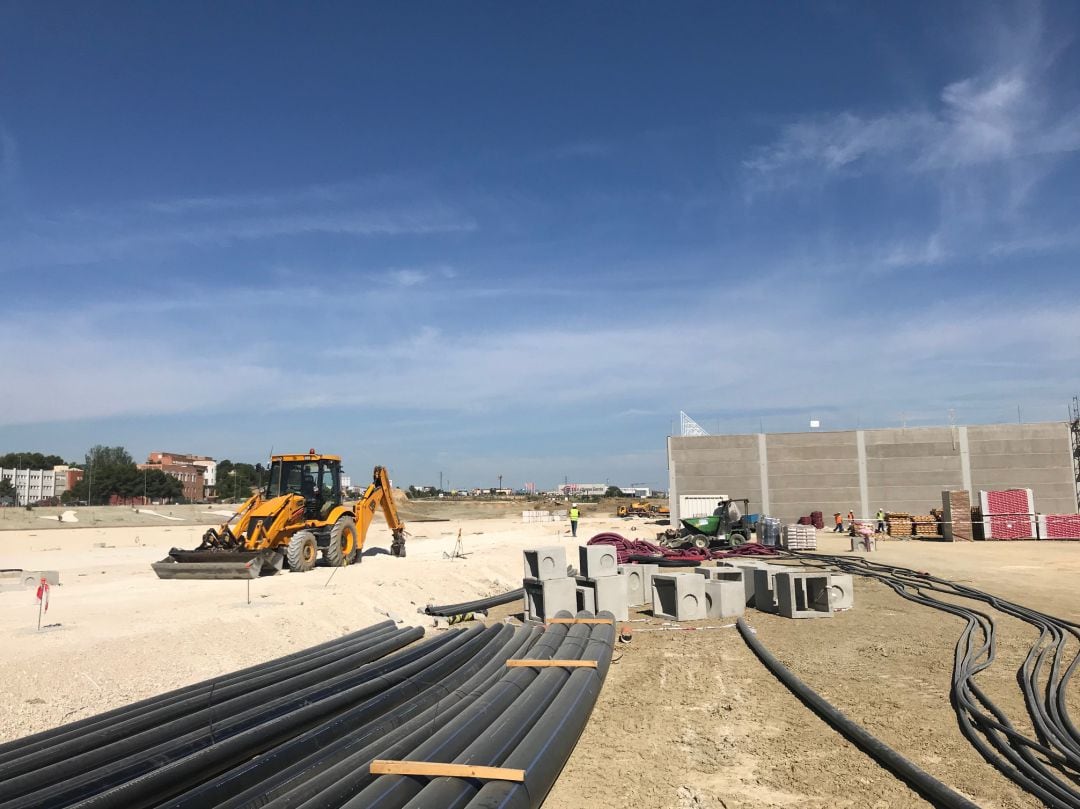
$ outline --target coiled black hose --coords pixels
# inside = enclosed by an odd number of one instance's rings
[[[497,606],[519,600],[524,597],[524,588],[519,588],[502,594],[472,601],[455,604],[437,606],[429,605],[424,609],[424,613],[431,616],[446,617],[481,611]]]
[[[933,804],[948,809],[980,809],[977,805],[927,773],[851,720],[805,684],[767,650],[750,629],[743,618],[738,618],[736,626],[747,644],[770,671],[814,712],[853,744],[903,780],[913,789]]]
[[[1043,613],[971,587],[902,567],[873,562],[861,558],[787,552],[807,565],[825,565],[880,581],[907,600],[952,614],[966,622],[956,646],[950,696],[961,731],[987,762],[1053,809],[1075,809],[1080,806],[1080,792],[1075,785],[1080,778],[1080,736],[1068,713],[1065,696],[1080,657],[1061,669],[1069,640],[1080,641],[1080,624]],[[1039,629],[1039,636],[1016,675],[1037,738],[1030,737],[1017,730],[1007,716],[978,685],[974,678],[992,664],[996,655],[996,626],[991,616],[964,604],[935,597],[933,593],[981,602]]]

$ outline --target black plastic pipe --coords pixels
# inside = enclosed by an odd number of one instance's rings
[[[932,804],[949,809],[979,809],[978,805],[936,779],[847,717],[808,686],[769,652],[756,637],[743,618],[738,618],[737,627],[745,642],[762,662],[784,685],[821,718],[857,747],[895,775]]]
[[[440,606],[432,605],[425,607],[424,613],[431,616],[447,617],[486,610],[490,608],[522,599],[524,595],[524,588],[519,588],[502,594],[472,601]]]
[[[548,706],[568,677],[568,668],[519,668],[512,671],[493,687],[465,713],[407,756],[406,760],[419,761],[454,762],[481,737],[496,738],[496,748],[499,742],[497,735],[514,734],[527,729]],[[412,806],[418,793],[428,785],[430,779],[414,776],[381,776],[343,805],[343,809],[397,809],[407,803]],[[540,650],[545,659],[579,659],[589,639],[591,625],[556,625],[552,627],[569,627],[558,646],[548,644]],[[438,802],[415,805],[442,806]],[[567,612],[558,617],[570,617]],[[500,722],[505,717],[512,721]]]
[[[439,654],[442,646],[462,642],[462,634],[434,639],[294,693],[282,695],[264,706],[252,708],[179,737],[172,735],[165,728],[151,747],[88,771],[78,766],[78,761],[61,762],[43,771],[49,778],[45,786],[1,806],[5,809],[64,805],[74,800],[87,800],[111,788],[130,789],[132,795],[139,794],[146,784],[168,782],[174,772],[186,772],[184,762],[201,761],[201,780],[219,771],[211,767],[237,751],[239,745],[250,745],[252,755],[279,741],[287,734],[297,732],[389,686],[388,677],[404,677],[426,663],[426,658]],[[417,639],[424,633],[421,629],[407,629],[388,641],[398,647]]]
[[[267,804],[267,809],[291,809],[295,807],[337,807],[377,778],[369,772],[370,762],[376,758],[402,759],[468,710],[506,674],[505,659],[488,665],[468,684],[397,731],[355,750],[335,764]],[[562,627],[550,634],[546,632],[537,638],[538,629],[518,630],[529,634],[528,643],[520,647],[515,657],[540,655],[548,644],[557,644],[561,635],[565,635],[566,629]],[[262,804],[245,804],[245,809]]]
[[[146,747],[146,738],[159,738],[164,730],[176,736],[207,723],[213,724],[249,706],[262,705],[282,693],[299,689],[377,659],[410,642],[390,625],[384,625],[377,633],[254,676],[248,682],[240,681],[188,695],[159,707],[151,706],[135,715],[121,716],[66,738],[55,740],[48,746],[3,764],[5,781],[61,761],[72,763],[79,755],[89,751],[93,759],[82,759],[85,769],[123,757],[128,752]],[[13,794],[0,785],[0,800]]]
[[[610,664],[615,636],[615,624],[595,625],[582,658],[597,660],[596,669],[575,668],[556,698],[501,766],[525,771],[525,782],[488,781],[467,805],[471,809],[535,809],[542,804],[577,743],[596,703]],[[614,617],[609,613],[599,613],[606,617]]]
[[[515,632],[513,627],[502,624],[490,627],[484,632],[485,644],[478,648],[464,646],[444,656],[412,677],[304,733],[287,740],[256,758],[231,769],[168,802],[168,807],[220,807],[238,794],[253,788],[265,794],[270,780],[287,768],[315,754],[324,767],[328,753],[326,748],[343,737],[369,733],[372,726],[387,730],[419,713],[467,679],[495,655],[512,643]]]
[[[170,750],[181,749],[188,750],[212,744],[215,739],[226,738],[242,729],[293,709],[296,703],[318,698],[317,693],[333,680],[317,669],[214,706],[205,707],[156,726],[114,739],[109,725],[58,745],[64,757],[57,760],[54,750],[46,749],[14,762],[8,766],[37,764],[38,759],[46,759],[45,764],[22,770],[20,774],[0,782],[0,802],[65,783],[66,790],[76,790],[76,783],[94,783],[102,787],[115,785],[124,772],[132,777],[170,759]],[[417,640],[424,633],[419,628],[376,635],[373,644],[350,653],[326,668],[341,676],[349,678],[363,677],[379,668],[377,661]],[[125,723],[120,722],[116,733],[121,734]]]
[[[520,697],[471,745],[454,759],[452,763],[486,766],[501,766],[553,704],[575,669],[550,668],[542,671]],[[448,777],[430,780],[408,805],[417,809],[462,809],[475,797],[483,784],[473,779],[453,778]],[[612,632],[610,626],[592,625],[588,636],[568,651],[566,643],[559,649],[558,657],[564,659],[591,659],[600,662],[596,655],[602,655],[605,647],[594,642],[592,637]]]
[[[331,651],[338,647],[355,643],[394,628],[394,622],[388,620],[338,638],[259,664],[241,670],[205,680],[132,703],[51,729],[0,744],[0,765],[47,747],[62,740],[76,736],[94,727],[104,726],[119,719],[137,715],[143,711],[155,709],[195,694],[205,695],[237,682],[243,682],[264,672],[279,670],[296,662],[314,657]]]

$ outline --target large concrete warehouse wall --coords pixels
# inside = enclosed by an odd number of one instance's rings
[[[751,510],[765,512],[789,522],[816,509],[823,511],[829,524],[831,513],[854,510],[858,516],[871,516],[878,508],[922,514],[940,505],[942,489],[968,489],[975,503],[980,489],[1033,488],[1037,510],[1043,513],[1076,513],[1077,503],[1068,424],[1054,423],[891,429],[854,431],[668,438],[670,499],[673,518],[678,516],[679,496],[723,494],[751,499]]]

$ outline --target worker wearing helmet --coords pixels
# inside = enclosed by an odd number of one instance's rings
[[[876,533],[886,533],[885,517],[885,513],[883,509],[879,508],[876,516],[877,520]]]
[[[580,518],[580,511],[577,504],[573,504],[569,511],[569,517],[571,526],[572,536],[576,537],[579,518]]]

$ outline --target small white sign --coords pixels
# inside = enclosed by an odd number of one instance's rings
[[[815,429],[820,428],[821,425],[820,420],[810,420],[809,425],[811,429]]]

